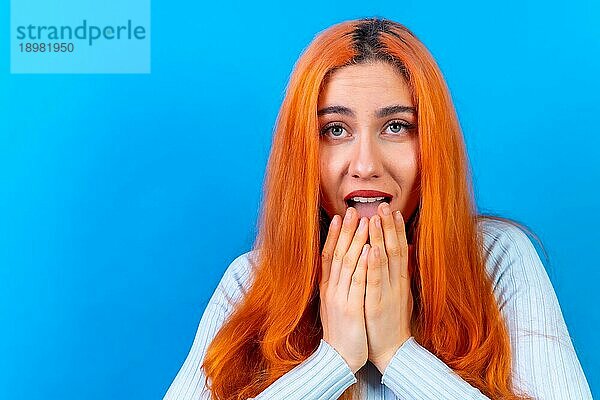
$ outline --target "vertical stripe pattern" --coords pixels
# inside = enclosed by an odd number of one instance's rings
[[[486,271],[492,280],[496,299],[508,325],[513,356],[513,380],[515,387],[539,400],[592,400],[591,392],[568,332],[556,294],[546,271],[531,241],[523,231],[505,222],[484,220],[479,223],[483,233],[486,259]],[[442,361],[411,337],[397,350],[383,375],[369,361],[354,375],[340,354],[322,338],[316,351],[300,364],[278,379],[254,399],[259,400],[335,400],[350,386],[360,381],[364,384],[363,397],[368,400],[444,400],[489,399],[477,389],[464,380]],[[208,345],[232,310],[235,303],[247,291],[251,265],[249,258],[255,251],[242,254],[229,265],[203,313],[190,351],[162,400],[210,400],[210,395],[205,386],[205,377],[200,366]]]

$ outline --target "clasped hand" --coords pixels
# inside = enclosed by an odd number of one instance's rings
[[[321,257],[320,302],[320,315],[323,328],[323,339],[341,354],[354,374],[369,360],[383,373],[397,350],[411,336],[411,318],[413,306],[413,299],[411,291],[409,262],[412,268],[412,245],[408,245],[403,217],[399,211],[391,214],[389,204],[384,202],[379,205],[376,216],[360,218],[354,207],[349,207],[342,222],[339,215],[333,216]]]

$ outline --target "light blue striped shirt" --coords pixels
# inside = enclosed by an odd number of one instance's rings
[[[521,390],[539,400],[573,400],[592,399],[591,392],[570,337],[553,287],[545,269],[531,241],[523,231],[505,222],[485,220],[479,223],[483,231],[487,273],[492,279],[495,296],[509,329],[512,353],[513,381],[517,390]],[[342,356],[322,338],[315,353],[273,383],[253,399],[298,400],[336,400],[350,385],[360,382],[363,400],[386,399],[442,400],[489,399],[477,389],[464,380],[442,361],[411,337],[397,351],[382,375],[372,363],[368,362],[354,375]],[[204,384],[205,376],[200,366],[208,345],[232,310],[232,306],[248,289],[251,264],[249,258],[255,256],[256,249],[238,257],[229,265],[203,313],[190,352],[165,395],[163,400],[210,400],[210,395]],[[561,340],[549,339],[542,335],[556,336]]]

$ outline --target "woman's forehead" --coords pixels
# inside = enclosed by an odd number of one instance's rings
[[[378,63],[374,65],[367,64],[350,65],[339,69],[329,76],[319,96],[318,106],[319,110],[337,108],[344,111],[339,113],[352,117],[357,111],[366,112],[374,116],[382,113],[381,109],[394,105],[413,107],[410,89],[403,77],[392,65],[385,63]],[[325,115],[325,112],[318,115]]]

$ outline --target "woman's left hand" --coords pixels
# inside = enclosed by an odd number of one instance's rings
[[[368,257],[368,264],[365,300],[365,318],[368,342],[368,358],[378,369],[383,374],[387,366],[398,349],[411,335],[411,320],[413,305],[409,272],[410,257],[413,246],[409,246],[407,242],[404,221],[400,212],[392,214],[389,204],[384,202],[377,209],[377,214],[370,218],[369,227],[370,247]],[[376,226],[379,219],[380,227]]]

